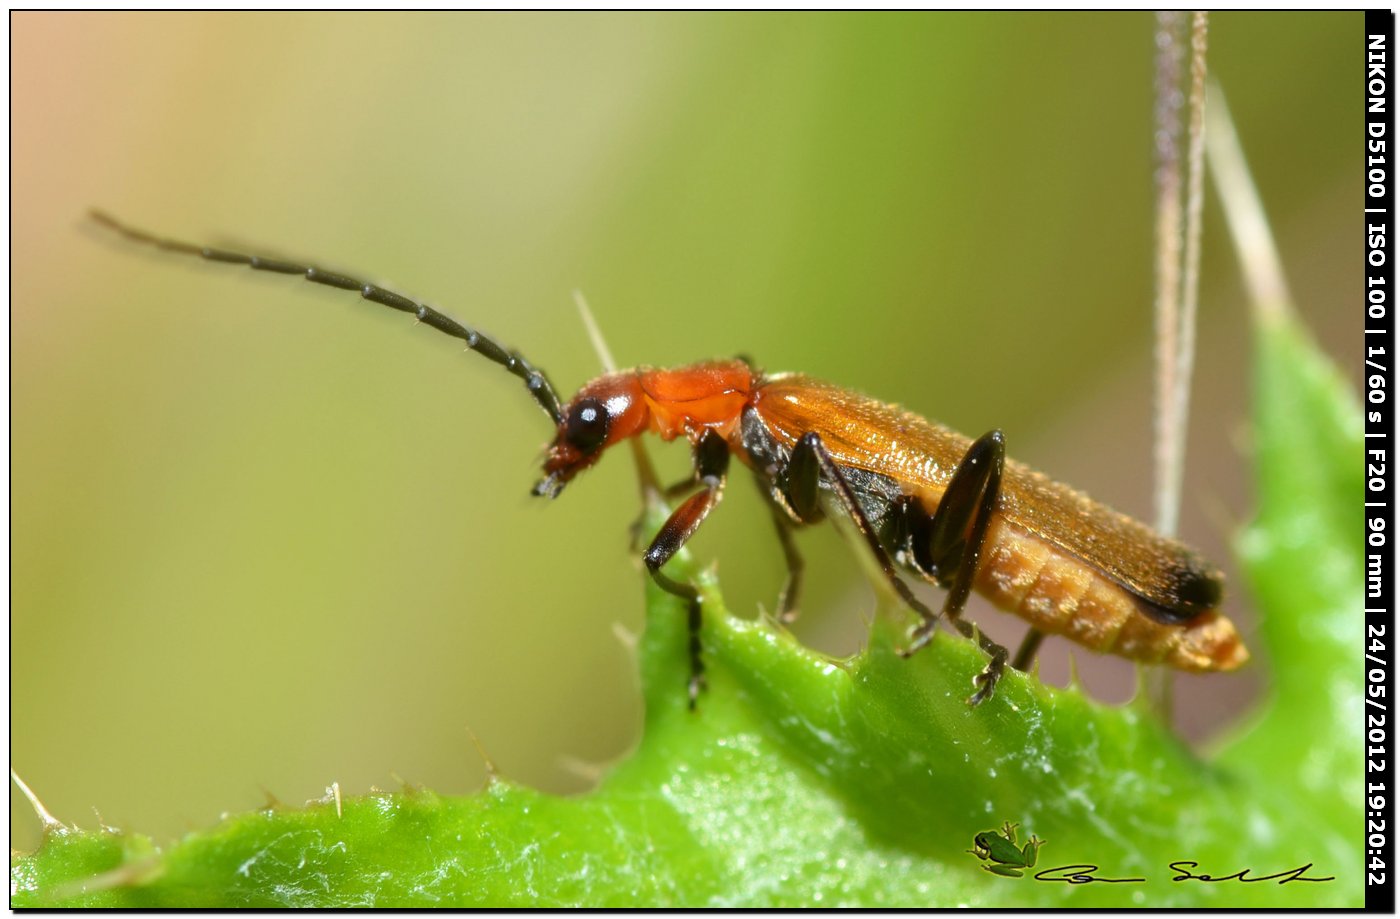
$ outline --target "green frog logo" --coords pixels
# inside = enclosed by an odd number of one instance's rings
[[[980,832],[975,835],[972,849],[965,850],[988,863],[982,866],[984,870],[1005,877],[1022,877],[1025,870],[1036,865],[1038,848],[1045,842],[1032,835],[1023,847],[1017,847],[1017,824],[1006,822],[999,833],[995,831]]]

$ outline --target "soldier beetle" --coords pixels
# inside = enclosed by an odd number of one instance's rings
[[[1003,434],[997,429],[973,440],[897,407],[799,374],[762,372],[746,360],[711,361],[670,369],[644,367],[605,373],[563,403],[546,375],[518,353],[426,305],[350,276],[294,262],[247,255],[156,237],[94,210],[93,219],[127,239],[163,250],[283,274],[358,293],[363,299],[403,312],[456,339],[519,377],[556,429],[533,494],[553,498],[612,446],[647,432],[668,441],[684,437],[693,449],[693,476],[667,492],[683,498],[643,555],[655,583],[688,603],[691,708],[705,684],[700,642],[701,598],[696,587],[665,575],[665,565],[695,533],[723,495],[732,456],[749,469],[770,508],[788,568],[778,607],[781,621],[795,619],[803,566],[791,530],[832,517],[848,518],[893,589],[920,618],[900,654],[909,657],[928,643],[941,618],[978,645],[989,658],[966,702],[973,707],[990,697],[1011,656],[961,615],[971,590],[1031,624],[1011,666],[1025,670],[1045,633],[1059,634],[1093,650],[1191,671],[1231,671],[1249,658],[1232,622],[1218,612],[1224,577],[1192,549],[1006,457]],[[913,594],[901,572],[947,589],[946,601],[936,614]]]

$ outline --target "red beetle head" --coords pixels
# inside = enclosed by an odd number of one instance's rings
[[[554,498],[575,475],[597,462],[607,447],[633,436],[646,428],[649,410],[636,373],[625,371],[605,375],[587,383],[563,409],[555,438],[548,450],[544,465],[545,476],[534,488],[533,494]]]

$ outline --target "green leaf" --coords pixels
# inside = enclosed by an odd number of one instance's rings
[[[1260,330],[1256,438],[1260,514],[1239,540],[1263,619],[1260,636],[1275,687],[1255,722],[1212,763],[1193,754],[1139,703],[1115,708],[1010,672],[992,699],[974,711],[964,703],[984,659],[969,643],[943,634],[911,661],[896,656],[906,613],[882,610],[865,651],[850,661],[831,660],[802,647],[777,625],[730,616],[713,578],[679,557],[672,574],[698,580],[705,596],[704,642],[710,688],[694,713],[687,707],[684,605],[648,584],[648,626],[637,647],[647,714],[641,745],[586,795],[556,798],[495,778],[477,795],[447,798],[418,788],[240,815],[158,852],[145,838],[105,832],[50,832],[37,853],[12,859],[12,905],[163,906],[991,906],[1354,907],[1362,904],[1359,769],[1360,700],[1355,645],[1360,635],[1359,416],[1350,391],[1299,330],[1283,320]],[[1021,878],[994,876],[969,852],[974,836],[1008,821],[1044,841],[1036,867]],[[1327,882],[1174,881],[1170,862],[1195,861],[1194,873],[1267,875],[1313,863],[1304,875]],[[1038,871],[1078,863],[1102,878],[1145,878],[1143,883],[1050,883],[1032,877]]]
[[[1266,783],[1279,763],[1289,763],[1290,790],[1313,817],[1359,847],[1362,816],[1362,686],[1359,659],[1363,643],[1364,605],[1359,588],[1364,581],[1363,428],[1359,403],[1337,368],[1321,354],[1289,311],[1265,312],[1256,326],[1254,458],[1258,509],[1255,519],[1238,536],[1236,547],[1261,614],[1259,637],[1271,676],[1269,697],[1262,707],[1255,727],[1222,754],[1222,762],[1260,771],[1259,780]]]

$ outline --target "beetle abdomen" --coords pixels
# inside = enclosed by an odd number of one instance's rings
[[[1093,650],[1191,671],[1233,670],[1249,658],[1232,623],[1209,606],[1174,620],[1097,568],[999,517],[990,524],[975,584],[976,589],[1001,609],[1017,614],[1042,631],[1062,635]],[[1208,585],[1194,586],[1203,601],[1212,593]],[[1218,602],[1219,584],[1212,579],[1214,597]]]

